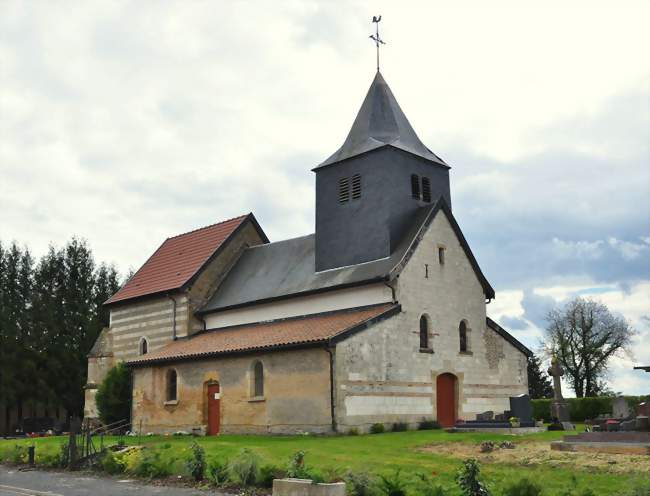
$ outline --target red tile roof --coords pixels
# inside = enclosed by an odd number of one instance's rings
[[[174,341],[160,349],[129,362],[130,365],[146,365],[152,363],[192,359],[223,354],[266,349],[313,343],[324,342],[361,325],[370,325],[376,318],[393,315],[392,310],[399,310],[399,305],[383,304],[375,306],[262,323],[244,325],[206,331],[191,337]]]
[[[151,294],[174,290],[180,288],[196,274],[214,253],[245,220],[253,214],[249,214],[172,237],[167,239],[122,288],[109,299],[105,304],[111,304]]]

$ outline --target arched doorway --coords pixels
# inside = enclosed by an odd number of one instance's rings
[[[212,382],[207,384],[207,412],[208,422],[207,435],[217,435],[220,430],[220,386],[218,382]]]
[[[456,388],[457,380],[456,376],[450,373],[445,373],[437,376],[436,383],[437,413],[437,419],[441,426],[446,427],[450,427],[454,426],[457,419],[457,411]]]

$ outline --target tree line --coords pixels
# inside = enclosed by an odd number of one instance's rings
[[[109,313],[102,305],[121,285],[116,267],[96,263],[91,250],[85,241],[73,237],[63,248],[50,247],[46,254],[36,261],[27,247],[22,248],[15,242],[6,245],[0,242],[0,404],[5,405],[7,420],[10,408],[17,408],[20,418],[25,402],[32,401],[63,408],[73,415],[82,415],[87,367],[87,354],[103,327],[109,325]]]

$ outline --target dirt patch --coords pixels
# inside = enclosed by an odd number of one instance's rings
[[[462,459],[469,458],[475,458],[481,462],[487,464],[494,463],[527,466],[543,465],[553,467],[575,467],[584,470],[590,470],[605,471],[613,473],[625,473],[630,472],[650,474],[650,456],[644,455],[609,454],[597,453],[565,452],[551,451],[549,442],[515,442],[515,449],[509,449],[499,448],[496,441],[497,447],[491,452],[482,454],[480,444],[455,443],[433,444],[420,447],[417,451],[446,455]]]

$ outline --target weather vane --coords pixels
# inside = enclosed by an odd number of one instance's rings
[[[372,22],[376,24],[376,34],[368,36],[375,42],[376,46],[377,56],[376,54],[377,62],[377,70],[379,73],[379,50],[380,44],[385,44],[385,42],[380,38],[379,33],[379,23],[381,20],[381,15],[377,16],[373,16]]]

